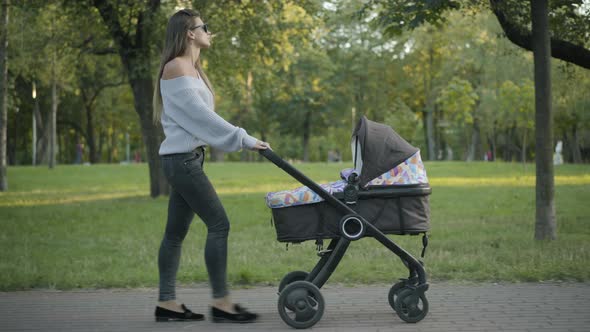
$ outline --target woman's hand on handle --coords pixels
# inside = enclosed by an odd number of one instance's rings
[[[258,140],[255,145],[254,145],[252,149],[255,150],[263,150],[270,149],[272,150],[269,143]]]

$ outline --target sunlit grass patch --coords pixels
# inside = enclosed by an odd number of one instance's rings
[[[455,176],[443,177],[429,177],[429,183],[433,186],[445,186],[449,187],[468,186],[501,186],[524,187],[535,187],[536,177],[530,175],[522,176],[503,176],[501,175],[493,177],[459,177]],[[590,185],[590,175],[586,174],[582,174],[578,176],[571,176],[559,175],[554,177],[555,185]]]
[[[145,195],[144,191],[135,190],[137,191],[98,193],[78,193],[72,192],[68,194],[64,193],[63,196],[51,195],[46,194],[42,195],[31,193],[27,195],[26,193],[18,193],[21,195],[14,195],[18,197],[12,197],[9,195],[4,196],[4,200],[0,201],[0,207],[34,206],[49,205],[59,205],[84,202],[108,200],[123,198],[137,197],[141,197]]]

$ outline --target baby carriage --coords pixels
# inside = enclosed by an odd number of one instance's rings
[[[373,237],[398,256],[409,270],[409,277],[402,279],[391,287],[388,296],[389,303],[400,318],[406,322],[415,323],[423,319],[428,314],[428,302],[424,294],[428,287],[425,270],[422,263],[391,240],[384,234],[411,235],[423,234],[423,255],[427,245],[430,213],[428,198],[431,191],[418,149],[412,146],[396,133],[391,127],[368,120],[362,116],[353,132],[351,143],[355,168],[343,170],[339,181],[320,185],[314,182],[270,150],[260,150],[261,154],[306,186],[297,189],[268,193],[265,201],[271,209],[278,241],[293,243],[316,239],[320,260],[310,272],[294,271],[285,275],[279,286],[278,311],[284,322],[294,328],[310,328],[322,318],[325,305],[320,289],[332,274],[351,242],[366,237]],[[323,239],[330,239],[329,245],[323,250]]]

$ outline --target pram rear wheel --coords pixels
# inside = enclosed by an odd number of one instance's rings
[[[398,292],[397,297],[394,302],[394,309],[400,318],[404,321],[410,323],[417,323],[427,316],[429,304],[424,292],[419,292],[418,290],[409,288],[404,288]]]
[[[324,311],[325,305],[324,299],[320,292],[319,288],[312,283],[307,281],[296,281],[286,286],[280,294],[278,302],[278,310],[280,316],[286,324],[294,328],[303,329],[311,327],[317,323],[322,317]]]
[[[308,275],[308,272],[302,271],[294,271],[287,273],[282,279],[278,289],[279,293],[288,285],[296,281],[302,281],[306,279]]]

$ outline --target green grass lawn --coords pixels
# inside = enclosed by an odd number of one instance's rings
[[[59,166],[53,170],[42,167],[8,167],[9,191],[0,194],[0,291],[32,288],[155,287],[158,281],[157,254],[165,223],[167,204],[167,197],[149,198],[147,165],[127,165]],[[590,280],[590,165],[564,165],[556,167],[555,194],[559,239],[550,242],[533,240],[534,226],[534,164],[490,163],[433,162],[426,165],[433,192],[431,199],[432,228],[425,262],[430,279],[461,281],[497,281]],[[231,221],[228,274],[232,285],[275,284],[290,270],[310,270],[317,260],[313,241],[285,248],[285,244],[277,242],[275,231],[270,222],[270,211],[263,202],[266,192],[288,189],[300,186],[295,180],[269,162],[259,163],[207,163],[206,169],[225,206]],[[374,240],[368,238],[353,243],[329,282],[356,283],[391,282],[408,274],[398,258]],[[181,284],[207,281],[203,252],[206,228],[196,217],[185,241],[178,279]],[[318,182],[336,181],[340,169],[350,164],[297,164],[296,167]],[[395,241],[414,254],[420,255],[421,238],[392,236]]]

